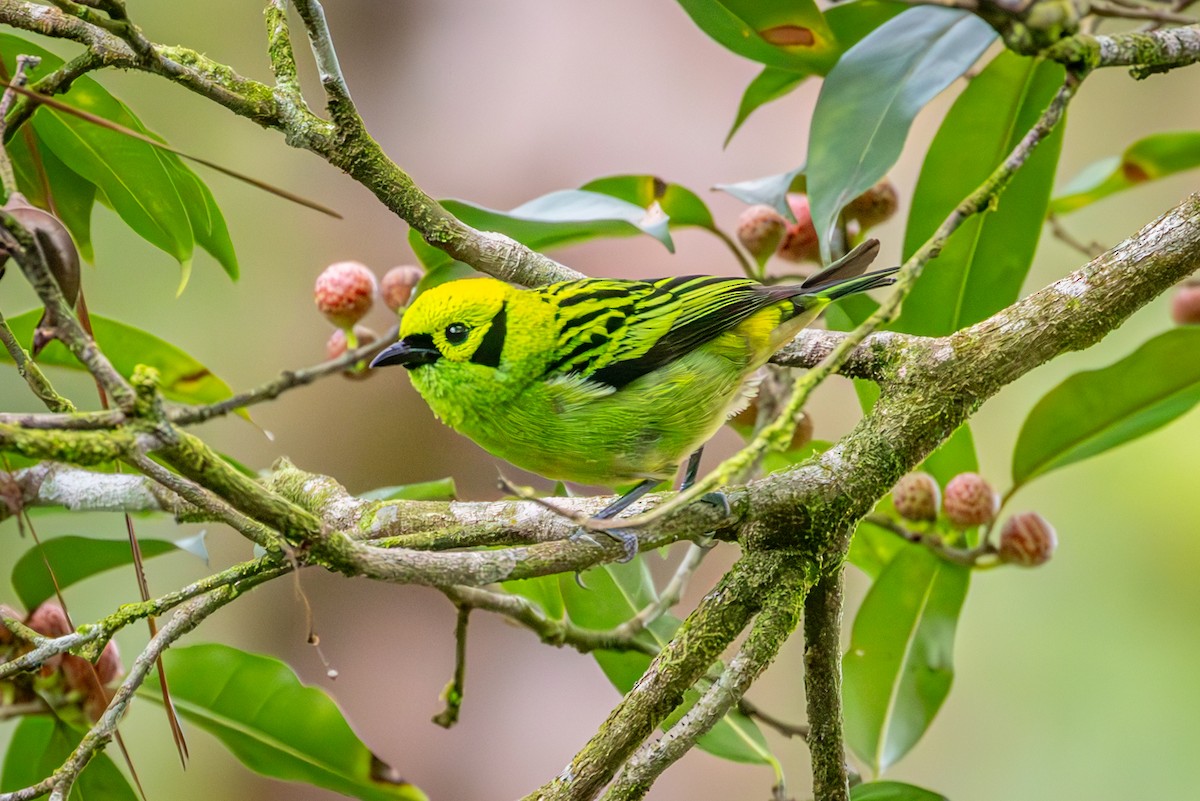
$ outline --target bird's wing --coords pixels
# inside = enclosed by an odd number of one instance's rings
[[[554,285],[540,290],[554,299],[559,310],[560,335],[556,357],[547,368],[545,376],[580,375],[593,382],[617,389],[695,349],[767,307],[805,291],[800,287],[766,287],[747,279],[706,276],[686,276],[645,282],[590,279]]]

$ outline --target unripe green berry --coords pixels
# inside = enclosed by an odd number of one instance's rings
[[[1026,512],[1013,516],[1005,521],[1000,534],[999,555],[1003,562],[1026,567],[1034,567],[1045,563],[1051,558],[1057,546],[1056,530],[1042,516],[1034,512]]]
[[[738,218],[736,232],[738,240],[749,253],[761,264],[774,252],[784,236],[788,224],[782,215],[770,206],[761,204],[751,206],[744,210]]]
[[[376,289],[376,278],[371,270],[359,262],[348,261],[331,264],[323,270],[315,281],[314,298],[317,307],[331,323],[340,328],[349,328],[365,316],[372,306]]]
[[[913,472],[902,477],[892,490],[893,503],[898,514],[907,520],[919,522],[927,522],[936,520],[941,502],[941,492],[937,480],[927,472]]]
[[[975,473],[963,473],[956,476],[946,485],[943,502],[943,510],[952,526],[958,529],[964,529],[991,523],[999,511],[1000,497],[983,477]]]

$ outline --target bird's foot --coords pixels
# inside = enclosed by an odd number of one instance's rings
[[[723,517],[728,517],[732,515],[732,509],[725,493],[718,491],[713,491],[705,494],[698,499],[701,502],[706,503],[715,507],[720,511]]]
[[[600,532],[622,544],[624,553],[618,562],[623,563],[631,561],[638,553],[639,544],[636,536],[631,530],[623,529],[605,529]],[[585,542],[596,545],[601,543],[593,536],[594,532],[584,529],[580,529],[569,535],[568,539],[573,542]]]

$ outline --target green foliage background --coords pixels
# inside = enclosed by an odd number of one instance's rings
[[[1200,472],[1200,415],[1193,413],[1166,429],[1094,460],[1044,476],[1015,497],[1010,510],[1036,509],[1057,525],[1062,547],[1052,564],[1036,571],[1003,570],[976,576],[959,628],[954,689],[927,736],[888,776],[935,788],[951,799],[1188,797],[1200,715],[1200,637],[1196,477]],[[430,192],[499,209],[613,173],[653,172],[699,192],[728,230],[741,206],[706,186],[784,171],[803,161],[816,82],[755,113],[723,152],[719,150],[744,88],[759,70],[709,41],[674,3],[378,3],[358,1],[327,8],[351,89],[377,139]],[[557,771],[603,718],[617,697],[590,657],[552,649],[482,613],[474,615],[463,721],[448,733],[428,723],[453,661],[453,609],[433,593],[307,574],[301,579],[314,605],[325,655],[341,674],[332,684],[305,639],[304,614],[287,580],[257,591],[205,626],[200,636],[282,656],[336,696],[367,745],[435,798],[512,798]],[[157,78],[107,73],[100,80],[173,144],[320,200],[347,215],[338,223],[207,173],[238,248],[242,277],[235,285],[207,255],[199,254],[188,289],[177,299],[178,266],[97,209],[94,223],[97,266],[84,274],[92,311],[142,327],[187,350],[238,390],[321,358],[328,328],[311,307],[311,280],[328,262],[355,257],[381,271],[410,260],[405,231],[365,190],[270,134]],[[272,443],[238,418],[206,426],[212,444],[254,468],[286,454],[304,468],[336,476],[354,491],[454,475],[463,498],[494,498],[495,462],[435,423],[400,375],[383,374],[364,383],[330,380],[254,410],[256,423],[276,436]],[[1194,74],[1187,69],[1137,84],[1116,69],[1092,76],[1070,112],[1058,183],[1150,132],[1199,129]],[[123,729],[143,779],[181,799],[233,797],[324,798],[322,791],[269,784],[247,774],[201,732],[192,729],[193,766],[185,776],[163,755],[169,735],[157,707],[141,703]],[[1019,424],[1038,397],[1073,371],[1110,364],[1168,325],[1165,299],[1154,303],[1094,350],[1066,357],[1008,388],[982,410],[972,425],[984,474],[1004,488]],[[268,76],[258,4],[177,3],[134,3],[133,12],[153,39],[187,44],[261,79]],[[590,243],[557,255],[594,276],[737,271],[722,244],[697,229],[675,231],[676,256],[646,237]],[[1075,234],[1113,245],[1195,187],[1196,173],[1187,173],[1103,202],[1066,219]],[[662,779],[649,798],[732,798],[766,782],[762,768],[721,762],[697,751]],[[784,718],[803,718],[798,639],[750,696]],[[918,117],[894,180],[910,198],[921,158],[961,81]],[[831,439],[848,430],[855,405],[849,383],[824,388],[813,409],[819,437]],[[73,587],[68,599],[80,620],[110,611],[114,592],[133,597],[131,575]],[[121,518],[42,514],[39,531],[124,536]],[[1041,286],[1081,263],[1078,255],[1046,236],[1025,290]],[[152,589],[167,590],[204,569],[187,556],[165,556],[150,564]],[[769,735],[796,789],[807,786],[807,751]],[[249,545],[222,530],[208,539],[215,565],[248,555]],[[34,409],[33,398],[10,370],[0,383],[2,409]],[[5,314],[33,306],[32,294],[13,273],[4,281]],[[0,529],[0,560],[6,568],[26,547],[11,522]],[[887,261],[900,257],[903,215],[879,230]],[[84,376],[54,376],[60,387],[80,399],[93,396]],[[137,521],[141,535],[177,538],[180,530],[162,521]],[[141,631],[133,628],[120,639],[126,655],[137,653]],[[694,594],[722,570],[712,563],[693,581]],[[852,609],[866,583],[851,570]],[[386,312],[377,311],[371,324],[386,329]]]

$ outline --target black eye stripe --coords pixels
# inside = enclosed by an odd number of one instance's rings
[[[453,323],[446,327],[444,334],[446,339],[450,344],[455,345],[461,344],[466,341],[469,333],[469,329],[464,323]]]

